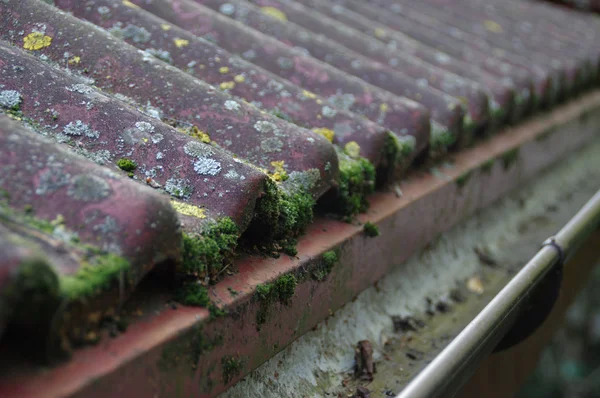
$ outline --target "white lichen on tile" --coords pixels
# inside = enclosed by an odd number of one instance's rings
[[[203,157],[199,157],[194,163],[194,170],[200,175],[209,175],[214,176],[218,175],[221,170],[221,163],[211,158]]]
[[[85,136],[89,138],[99,138],[99,132],[94,130],[90,128],[90,126],[84,123],[80,120],[74,121],[76,122],[71,122],[64,127],[63,133],[68,136]]]
[[[188,155],[194,157],[207,157],[213,155],[214,152],[211,147],[207,145],[197,141],[188,141],[184,146],[184,152]]]
[[[5,108],[14,109],[19,107],[22,101],[22,96],[18,91],[14,90],[2,90],[0,93],[0,106]]]

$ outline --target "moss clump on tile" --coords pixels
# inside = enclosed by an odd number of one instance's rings
[[[393,167],[397,165],[405,165],[413,158],[416,148],[416,141],[414,137],[410,136],[404,136],[398,137],[393,134],[388,132],[385,142],[385,153],[388,164]]]
[[[296,247],[297,243],[297,239],[290,238],[281,244],[281,250],[286,254],[290,256],[296,256],[298,252]]]
[[[116,165],[122,170],[128,172],[132,172],[136,170],[137,166],[137,165],[133,160],[125,158],[120,158],[122,159],[117,160]]]
[[[13,314],[13,322],[18,323],[31,323],[31,316],[35,317],[40,324],[45,324],[43,318],[49,316],[58,305],[60,294],[58,277],[43,258],[32,258],[20,264],[13,283],[0,294],[2,302],[6,302],[10,303]]]
[[[375,237],[380,235],[380,232],[378,226],[370,222],[364,223],[363,230],[366,236],[371,237]]]
[[[75,273],[67,275],[58,275],[59,291],[61,296],[70,300],[85,299],[93,296],[107,289],[129,271],[130,265],[128,261],[122,257],[115,254],[104,252],[95,247],[79,243],[77,236],[66,230],[63,224],[64,220],[60,215],[52,222],[35,217],[32,212],[24,213],[13,210],[0,201],[0,220],[18,225],[24,225],[28,228],[52,236],[57,228],[62,229],[63,235],[72,237],[61,242],[74,250],[77,254],[83,256],[80,260],[81,266]]]
[[[429,149],[430,154],[433,158],[441,155],[447,153],[449,149],[456,141],[456,137],[447,129],[441,126],[436,123],[432,123],[430,136]]]
[[[456,183],[459,189],[465,186],[465,185],[468,181],[472,175],[472,171],[470,170],[469,170],[460,175],[456,180]]]
[[[243,367],[243,361],[236,357],[230,356],[225,356],[221,359],[223,382],[227,384],[240,374]]]
[[[361,157],[354,159],[338,151],[340,176],[339,178],[338,197],[334,204],[336,210],[341,216],[350,217],[367,210],[369,205],[367,196],[374,192],[376,175],[375,168],[367,159]]]
[[[507,170],[513,166],[517,161],[519,156],[520,149],[519,148],[515,148],[513,149],[508,151],[504,153],[501,157],[502,164],[504,169]]]
[[[209,307],[210,301],[207,288],[201,285],[195,281],[185,281],[176,291],[175,296],[175,300],[185,305],[205,307]]]
[[[239,234],[237,225],[229,217],[225,217],[217,221],[212,223],[205,227],[201,233],[195,234],[183,233],[183,261],[182,268],[184,273],[201,277],[208,276],[213,280],[217,277],[222,270],[225,258],[232,255],[237,245]]]
[[[95,255],[90,258],[80,267],[76,273],[69,275],[61,275],[59,279],[60,285],[60,290],[62,295],[72,300],[92,297],[104,290],[110,288],[113,283],[121,278],[130,268],[129,262],[123,258],[114,254],[107,254]]]
[[[265,247],[267,251],[276,251],[281,250],[290,255],[296,255],[295,246],[297,242],[294,238],[302,233],[312,221],[315,202],[311,195],[303,192],[293,193],[286,192],[279,188],[274,180],[268,179],[265,185],[263,196],[258,200],[255,209],[255,219],[245,235],[245,238],[260,246]]]

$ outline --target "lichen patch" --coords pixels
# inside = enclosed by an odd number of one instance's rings
[[[33,32],[23,38],[23,49],[30,50],[34,51],[42,49],[51,45],[52,39],[51,37],[44,34],[40,32]]]
[[[199,157],[194,163],[194,170],[200,175],[205,175],[216,176],[222,170],[221,163],[211,158],[203,157]]]

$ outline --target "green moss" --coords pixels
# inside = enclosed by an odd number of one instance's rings
[[[388,131],[386,137],[384,150],[387,163],[390,167],[394,168],[400,165],[405,165],[412,159],[416,149],[416,141],[414,137],[410,136],[404,136],[398,137]]]
[[[436,123],[432,123],[431,131],[430,136],[430,147],[429,151],[432,156],[438,156],[447,152],[450,147],[455,143],[456,137],[448,129],[441,126]]]
[[[470,170],[469,170],[460,175],[456,180],[456,185],[457,183],[458,188],[462,188],[468,181],[472,175],[472,171]]]
[[[333,267],[338,260],[338,255],[337,251],[333,250],[324,253],[322,257],[324,264],[329,267]]]
[[[261,284],[256,286],[254,298],[259,302],[259,308],[256,316],[257,326],[259,327],[267,321],[271,306],[276,300],[286,305],[290,303],[298,283],[298,279],[293,274],[286,274],[277,279],[274,283]]]
[[[222,367],[223,383],[227,384],[240,374],[243,366],[243,361],[236,357],[230,356],[224,356],[221,361]]]
[[[518,159],[520,150],[519,148],[515,148],[504,153],[501,157],[501,159],[504,169],[507,170],[514,164],[515,164]]]
[[[11,311],[13,315],[12,321],[18,324],[30,324],[32,317],[38,321],[40,325],[44,325],[50,319],[44,319],[52,315],[58,305],[60,293],[59,288],[59,281],[57,275],[43,258],[33,258],[20,264],[13,282],[4,291],[0,292],[0,301],[4,303],[8,302],[12,306]]]
[[[495,162],[495,159],[493,158],[488,160],[481,165],[481,170],[486,173],[489,174],[491,171]]]
[[[271,292],[273,289],[273,284],[268,283],[266,284],[260,284],[256,286],[255,293],[256,297],[261,301],[271,301]]]
[[[297,243],[296,239],[291,238],[281,243],[281,248],[284,253],[290,256],[296,256],[298,252],[296,247]]]
[[[289,303],[294,295],[296,287],[298,282],[296,277],[291,274],[287,274],[280,277],[275,283],[275,290],[277,294],[278,299],[283,303]]]
[[[290,123],[294,123],[293,119],[287,114],[280,110],[276,109],[272,111],[271,114],[276,117],[286,121]]]
[[[335,204],[336,211],[343,216],[353,216],[368,209],[369,204],[367,198],[370,194],[374,192],[376,175],[374,166],[365,158],[352,159],[338,151],[340,176],[339,179],[338,198]]]
[[[292,236],[297,236],[303,232],[312,221],[313,217],[313,207],[315,202],[311,195],[307,193],[297,193],[292,195],[282,194],[279,205],[280,209],[277,235],[282,239]]]
[[[211,279],[211,281],[215,280],[224,267],[224,261],[226,257],[233,255],[239,237],[237,225],[228,217],[224,217],[218,221],[206,226],[201,234],[183,234],[183,269],[186,274],[204,276],[208,275]]]
[[[315,267],[315,268],[312,272],[312,278],[316,280],[321,281],[329,274],[335,265],[339,260],[339,249],[323,252],[321,263]]]
[[[77,299],[90,297],[110,287],[114,282],[118,280],[123,273],[128,271],[130,267],[129,262],[122,257],[112,254],[95,255],[82,265],[75,274],[67,275],[62,275],[59,280],[61,294],[70,299]]]
[[[380,235],[380,232],[378,226],[370,222],[364,223],[363,230],[366,236],[371,237],[375,237]]]
[[[186,281],[177,290],[175,294],[175,299],[179,302],[185,305],[208,307],[210,303],[210,300],[208,294],[208,290],[203,286],[194,281]]]
[[[218,318],[227,315],[227,311],[222,309],[218,307],[213,303],[212,302],[209,306],[209,313],[210,317],[209,318],[210,320]]]
[[[315,202],[311,195],[307,193],[301,193],[289,194],[280,189],[274,181],[268,179],[265,185],[264,194],[257,202],[255,210],[255,219],[245,236],[256,243],[272,247],[276,250],[282,250],[291,255],[295,255],[295,248],[296,242],[293,238],[301,234],[312,221]]]
[[[185,336],[179,337],[166,345],[158,362],[159,369],[165,372],[177,372],[182,365],[189,368],[192,373],[194,373],[202,355],[223,344],[223,336],[221,335],[211,338],[203,333],[202,325],[195,325]]]
[[[128,172],[132,172],[136,170],[137,166],[137,164],[132,160],[124,158],[120,158],[122,159],[117,160],[116,165],[122,170]]]

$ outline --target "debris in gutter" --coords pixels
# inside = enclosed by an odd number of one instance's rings
[[[404,333],[412,331],[416,331],[421,328],[425,326],[424,322],[418,319],[411,317],[407,317],[393,316],[392,319],[394,330],[396,333],[400,332]]]
[[[479,260],[481,264],[489,266],[497,266],[498,264],[496,260],[494,258],[490,250],[484,247],[483,248],[479,247],[476,247],[473,249]]]
[[[373,381],[373,374],[376,373],[376,366],[373,360],[373,348],[371,342],[368,340],[361,340],[358,344],[355,350],[355,377],[360,380],[367,381]]]
[[[484,293],[485,290],[483,284],[482,280],[477,276],[472,276],[467,282],[467,286],[468,290],[474,293],[479,295]]]
[[[370,390],[365,387],[361,386],[358,386],[354,395],[352,395],[352,398],[369,398],[371,397]]]

